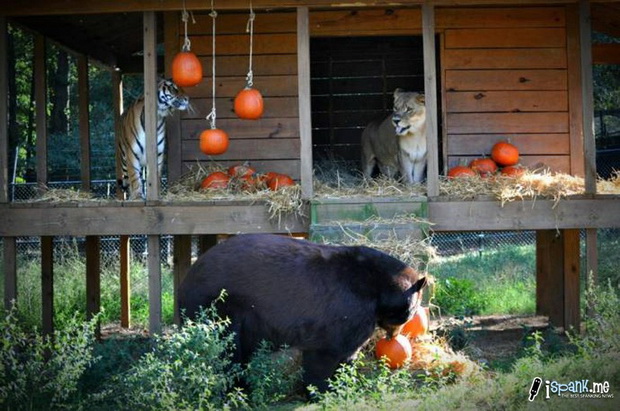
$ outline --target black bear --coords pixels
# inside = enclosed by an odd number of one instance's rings
[[[335,246],[321,245],[284,236],[261,234],[246,234],[233,237],[211,248],[193,264],[179,287],[179,306],[191,319],[201,307],[208,307],[224,288],[227,294],[224,302],[217,306],[220,315],[231,319],[231,330],[235,332],[235,361],[246,363],[262,340],[271,341],[276,347],[284,344],[302,351],[305,386],[312,384],[322,391],[327,388],[327,382],[340,363],[350,360],[372,335],[377,325],[393,336],[413,314],[421,299],[421,290],[426,286],[426,278],[401,261],[375,249],[359,246]]]

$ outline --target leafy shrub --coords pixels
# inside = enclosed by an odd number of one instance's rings
[[[290,397],[301,380],[302,370],[298,361],[292,356],[290,351],[285,347],[279,351],[275,351],[273,345],[265,341],[263,341],[247,366],[245,373],[245,378],[250,389],[250,401],[253,407],[264,407],[270,404],[276,403]]]
[[[0,322],[2,337],[0,347],[0,406],[9,409],[33,409],[64,408],[76,404],[79,400],[78,391],[79,381],[85,370],[94,361],[93,348],[97,317],[88,322],[78,321],[76,317],[67,322],[64,328],[57,330],[53,339],[42,336],[38,333],[28,334],[18,323],[14,310],[4,314]]]
[[[228,405],[239,406],[245,404],[247,398],[234,386],[242,374],[241,367],[231,361],[233,346],[233,334],[228,331],[229,321],[219,317],[213,306],[201,313],[195,321],[187,320],[184,327],[168,336],[154,338],[154,349],[139,359],[135,366],[115,379],[115,383],[97,399],[107,404],[112,400],[119,409],[221,409]]]
[[[434,303],[440,307],[445,314],[450,314],[460,316],[469,316],[478,314],[485,309],[486,303],[481,294],[476,289],[473,281],[468,279],[450,278],[438,280],[436,284],[435,299]]]

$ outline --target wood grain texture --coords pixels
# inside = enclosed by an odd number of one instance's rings
[[[494,133],[565,133],[569,132],[569,120],[567,112],[531,113],[452,113],[447,115],[447,121],[448,133],[453,134]]]
[[[567,67],[566,54],[566,50],[562,48],[522,49],[452,49],[446,50],[443,64],[446,69],[555,69]]]
[[[261,118],[298,118],[298,99],[295,97],[267,97],[263,99],[264,103],[264,111]],[[210,112],[212,104],[211,98],[195,98],[191,101],[194,108],[193,112],[184,111],[181,115],[181,119],[205,119],[206,113]],[[238,119],[233,109],[234,99],[230,97],[217,97],[216,101],[217,119]],[[230,132],[235,132],[232,130],[226,130]]]
[[[448,112],[477,112],[481,113],[488,112],[564,112],[568,111],[568,93],[565,91],[474,91],[470,92],[450,92],[446,93],[446,108]]]
[[[422,7],[423,33],[424,78],[425,79],[424,86],[426,113],[426,130],[427,158],[426,182],[428,195],[432,197],[439,194],[439,168],[438,164],[439,158],[439,152],[438,143],[439,139],[438,126],[438,105],[436,61],[435,26],[435,8],[426,2]]]
[[[438,9],[436,25],[440,28],[514,28],[537,27],[565,27],[565,13],[563,7],[549,7],[531,8],[515,7],[489,8],[481,8],[475,10],[455,7],[453,8]],[[440,2],[436,2],[438,6]]]
[[[228,150],[223,154],[211,157],[218,161],[227,160],[246,160],[250,161],[272,159],[272,160],[287,159],[300,159],[300,140],[296,138],[288,139],[238,139],[233,141],[229,146]],[[195,160],[203,161],[210,158],[203,153],[198,149],[199,145],[198,140],[183,140],[182,145],[182,151],[183,157],[186,161]]]
[[[455,48],[545,48],[565,47],[566,43],[566,33],[564,28],[496,28],[492,29],[486,28],[468,28],[464,29],[450,29],[445,31],[446,48],[450,49]]]
[[[218,119],[217,123],[219,128],[229,131],[229,137],[231,140],[253,138],[284,138],[299,137],[299,122],[297,118],[262,118],[258,120],[247,121],[236,118],[223,119]],[[182,122],[182,139],[198,139],[201,132],[210,126],[205,119],[187,119]]]
[[[533,170],[544,170],[548,169],[555,172],[570,173],[570,157],[567,155],[521,155],[518,163]],[[475,154],[467,156],[448,156],[448,166],[451,167],[458,165],[466,165],[476,158],[487,157],[483,154]]]
[[[256,76],[265,75],[297,75],[297,59],[296,54],[269,54],[267,55],[257,55],[253,56],[253,70]],[[248,57],[247,52],[243,55],[239,56],[216,56],[216,74],[223,76],[246,76],[248,69]],[[203,68],[203,75],[210,78],[212,66],[211,57],[199,57]]]
[[[313,167],[312,134],[311,99],[310,78],[311,80],[310,65],[310,43],[309,20],[309,11],[307,7],[299,7],[297,10],[297,37],[298,71],[299,75],[298,80],[299,118],[300,136],[299,153],[301,164],[301,168],[300,172],[301,176],[302,198],[307,199],[311,198],[313,194]]]
[[[253,88],[259,90],[264,97],[268,97],[297,96],[297,75],[265,76],[257,75],[253,77]],[[246,86],[246,74],[237,76],[218,76],[216,80],[216,96],[221,97],[229,97],[233,98]],[[212,86],[210,77],[205,77],[202,82],[194,87],[186,88],[185,91],[190,98],[196,98],[210,96]]]
[[[445,88],[449,91],[500,91],[504,90],[511,91],[543,91],[547,90],[558,91],[567,89],[567,73],[565,69],[542,69],[538,70],[446,70],[446,83]]]
[[[295,54],[297,51],[296,44],[296,35],[287,33],[283,34],[254,34],[253,52],[257,54]],[[216,57],[230,55],[242,55],[247,57],[249,50],[249,39],[247,35],[216,35]],[[210,56],[212,52],[212,41],[210,36],[190,36],[190,40],[192,45],[192,51],[199,56]],[[247,60],[245,65],[247,73]]]
[[[415,34],[420,34],[422,29],[421,10],[417,9],[384,9],[356,10],[314,11],[310,12],[310,33],[312,37],[353,36]]]
[[[567,133],[549,134],[540,134],[476,134],[448,135],[448,154],[453,155],[489,155],[494,144],[500,141],[508,141],[518,147],[519,151],[521,155],[570,155],[569,135]]]
[[[160,237],[157,235],[147,235],[147,248],[148,252],[147,259],[148,281],[149,315],[149,335],[161,334],[162,328],[162,286],[161,279],[160,246]]]
[[[276,12],[259,10],[255,10],[254,32],[263,34],[284,33],[295,33],[296,29],[296,25],[295,14],[288,12]],[[239,34],[249,36],[246,32],[246,28],[248,17],[247,6],[246,10],[238,12],[224,12],[218,13],[216,25],[217,32],[216,35],[231,34]],[[190,17],[187,28],[189,35],[211,35],[211,29],[212,19],[207,12],[199,12],[193,14],[195,24]],[[184,33],[184,26],[180,18],[178,29],[180,33]],[[220,5],[216,3],[216,9]]]

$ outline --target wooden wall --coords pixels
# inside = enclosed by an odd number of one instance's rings
[[[581,134],[577,127],[580,117],[580,107],[575,97],[579,87],[578,51],[571,39],[576,30],[565,7],[540,8],[454,9],[437,11],[443,30],[442,76],[444,87],[446,138],[445,153],[451,166],[488,153],[496,141],[507,139],[519,147],[522,154],[521,163],[530,166],[546,166],[559,171],[581,174],[584,170],[577,160],[582,158]]]
[[[233,102],[235,94],[244,87],[249,61],[249,36],[246,32],[247,13],[234,13],[219,12],[216,21],[216,97],[217,127],[227,132],[231,140],[228,151],[222,155],[209,158],[199,150],[199,133],[210,125],[204,117],[211,111],[212,19],[206,14],[195,14],[196,24],[189,23],[188,28],[193,52],[198,55],[203,65],[204,80],[198,85],[185,91],[190,95],[193,112],[183,112],[180,123],[181,137],[180,161],[184,172],[198,161],[214,161],[225,166],[248,161],[260,172],[273,171],[289,174],[295,179],[300,179],[300,140],[298,102],[296,13],[292,12],[269,13],[256,11],[253,63],[254,85],[263,94],[265,107],[263,118],[255,121],[237,119],[233,111]],[[179,51],[183,41],[183,24],[179,19],[176,34]]]

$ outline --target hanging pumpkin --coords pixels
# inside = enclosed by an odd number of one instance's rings
[[[239,92],[235,98],[234,103],[234,110],[237,116],[242,119],[254,120],[258,119],[262,116],[264,107],[262,94],[257,89],[251,88],[245,88]]]
[[[208,155],[216,155],[223,154],[228,149],[229,143],[229,139],[227,133],[220,129],[215,128],[204,130],[200,135],[200,150],[204,153]]]
[[[182,87],[193,87],[202,81],[203,73],[201,63],[195,54],[190,51],[180,51],[174,58],[172,62],[172,78],[174,83]]]

